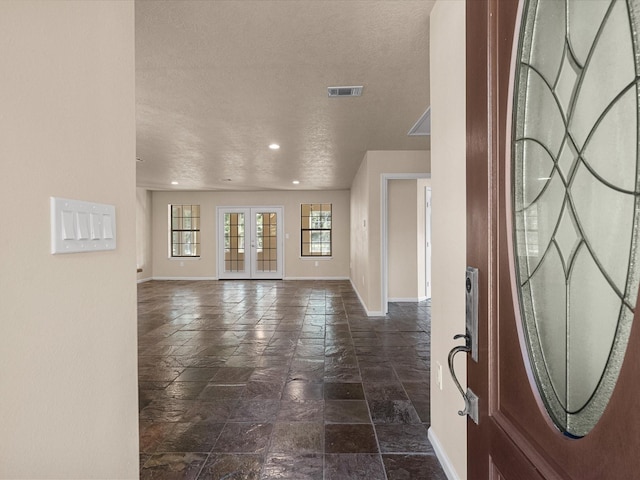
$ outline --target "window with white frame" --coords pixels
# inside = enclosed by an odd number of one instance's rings
[[[332,204],[325,204],[313,203],[313,204],[301,204],[301,256],[305,257],[328,256],[332,256]]]
[[[171,242],[170,257],[200,257],[200,205],[170,205]]]

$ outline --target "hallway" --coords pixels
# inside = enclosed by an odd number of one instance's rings
[[[141,479],[368,479],[446,479],[426,435],[429,424],[429,394],[430,304],[391,304],[387,317],[367,318],[349,281],[151,281],[138,285],[140,448]]]

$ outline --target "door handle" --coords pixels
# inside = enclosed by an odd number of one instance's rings
[[[466,344],[454,346],[448,354],[448,365],[450,373],[455,385],[462,396],[464,400],[464,409],[457,412],[461,416],[468,415],[477,424],[479,420],[478,397],[469,387],[465,393],[456,375],[454,368],[454,356],[461,352],[469,353],[474,361],[478,362],[478,296],[479,294],[478,283],[479,272],[477,268],[467,266],[466,270],[465,293],[465,333],[456,335],[452,338],[455,340],[463,338]]]
[[[453,380],[464,400],[465,405],[463,410],[459,410],[458,413],[461,417],[467,415],[477,424],[479,423],[479,397],[468,387],[466,393],[461,386],[454,371],[454,359],[455,355],[461,352],[472,353],[473,351],[472,345],[473,343],[472,339],[469,334],[459,334],[454,336],[454,340],[461,338],[465,338],[465,344],[456,346],[452,348],[448,355],[448,367]]]
[[[467,334],[458,334],[453,337],[455,341],[460,338],[465,338],[465,345],[459,345],[452,348],[448,355],[448,367],[454,383],[464,399],[465,405],[464,410],[459,410],[458,413],[461,416],[465,416],[471,412],[471,404],[468,396],[461,386],[457,378],[454,368],[454,359],[455,355],[461,352],[465,352],[467,353],[471,352],[471,337]]]

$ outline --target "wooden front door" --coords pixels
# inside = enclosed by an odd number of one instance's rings
[[[633,293],[632,323],[618,378],[602,415],[589,432],[577,439],[562,430],[547,412],[547,403],[539,392],[524,337],[517,295],[509,246],[512,236],[509,222],[511,190],[509,180],[512,143],[510,92],[514,36],[519,34],[519,3],[515,0],[466,0],[467,88],[467,264],[479,268],[479,362],[467,359],[467,384],[479,398],[479,424],[468,420],[468,478],[520,480],[535,479],[640,479],[640,399],[638,378],[640,374],[640,320],[635,312],[637,293]],[[619,0],[607,1],[603,8],[613,16],[618,8],[627,8],[635,15],[638,9],[637,2]],[[594,0],[540,0],[562,6],[565,10],[583,5],[595,7]],[[553,160],[550,176],[564,174],[558,161]],[[577,162],[586,164],[590,161],[578,147]],[[572,170],[567,176],[566,184],[575,189]],[[637,181],[631,181],[637,187],[628,194],[638,199]],[[611,139],[611,149],[615,147],[618,139]],[[630,85],[636,96],[638,86]]]

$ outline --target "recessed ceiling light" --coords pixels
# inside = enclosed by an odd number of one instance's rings
[[[171,185],[178,185],[178,182],[177,181],[173,181],[172,180]]]
[[[292,182],[293,184],[297,185],[301,182],[297,180],[293,180]]]
[[[280,145],[273,143],[269,145],[269,148],[273,150],[276,150],[280,149]]]

